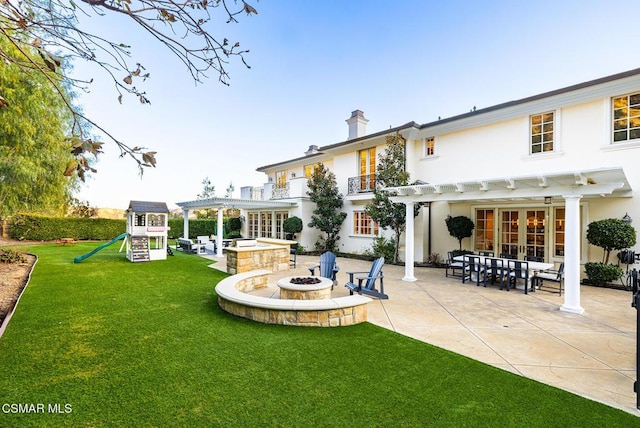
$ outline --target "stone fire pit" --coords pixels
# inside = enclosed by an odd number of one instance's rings
[[[323,277],[303,276],[299,276],[295,277],[286,277],[279,280],[277,284],[280,289],[280,299],[306,300],[331,299],[331,288],[333,284],[332,280]],[[304,282],[300,284],[291,283],[295,278],[295,282]],[[316,282],[313,280],[319,280],[319,282],[314,284],[305,282]]]

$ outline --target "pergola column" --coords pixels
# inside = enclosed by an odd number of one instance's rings
[[[403,281],[412,282],[417,280],[414,275],[414,248],[415,244],[414,233],[414,202],[405,202],[406,211],[405,215],[406,219],[405,238],[405,275],[402,279]]]
[[[183,219],[184,223],[183,230],[183,237],[184,239],[188,239],[189,233],[189,209],[184,209],[183,207]]]
[[[563,311],[580,314],[584,313],[584,309],[580,306],[580,203],[581,195],[568,195],[563,197],[565,200],[565,233],[564,276],[565,298],[564,303],[559,309]]]
[[[223,238],[223,208],[219,206],[217,216],[217,224],[216,247],[216,257],[222,257],[223,253],[222,254]]]

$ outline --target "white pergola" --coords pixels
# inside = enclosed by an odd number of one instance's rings
[[[189,223],[188,219],[190,210],[199,209],[218,209],[216,241],[216,256],[221,258],[223,244],[222,240],[223,230],[223,210],[228,208],[249,209],[261,209],[290,208],[296,206],[296,203],[291,202],[264,200],[241,199],[227,198],[210,198],[176,203],[183,210],[184,224],[184,229],[183,234],[186,239],[189,235]]]
[[[556,173],[546,173],[533,176],[505,177],[493,179],[432,184],[418,184],[406,186],[386,188],[392,194],[391,201],[406,204],[405,271],[404,281],[415,281],[414,270],[414,207],[415,203],[443,201],[447,202],[480,201],[510,202],[519,200],[543,201],[547,198],[562,198],[565,202],[565,298],[560,310],[580,314],[584,312],[580,302],[580,201],[584,198],[623,197],[632,197],[632,190],[621,167]]]

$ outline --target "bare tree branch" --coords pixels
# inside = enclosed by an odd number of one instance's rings
[[[74,90],[86,92],[94,79],[82,80],[65,74],[66,65],[78,60],[93,63],[99,66],[113,82],[118,101],[122,103],[123,95],[135,96],[143,104],[151,103],[146,93],[134,86],[134,81],[144,82],[150,75],[142,64],[132,58],[131,47],[125,44],[80,28],[78,16],[90,17],[117,14],[133,21],[165,47],[183,63],[194,81],[200,82],[211,73],[218,76],[218,82],[229,85],[228,63],[236,57],[248,68],[244,55],[250,51],[241,49],[238,42],[231,43],[227,38],[212,35],[208,28],[212,26],[212,12],[218,12],[225,17],[227,23],[238,23],[237,17],[244,12],[248,15],[257,14],[257,10],[243,0],[182,0],[82,0],[76,1],[54,0],[0,0],[0,34],[10,40],[23,55],[17,57],[0,49],[0,57],[6,64],[15,64],[26,72],[44,73],[60,95],[73,115],[74,121],[69,139],[76,163],[67,167],[65,174],[74,173],[84,180],[84,171],[96,172],[89,164],[85,154],[96,155],[101,152],[102,144],[91,140],[87,135],[86,124],[91,125],[105,134],[120,150],[121,157],[129,156],[135,160],[142,175],[144,167],[155,167],[155,152],[140,147],[127,145],[85,115],[65,97],[59,82]],[[0,108],[10,108],[11,100],[0,92]],[[26,51],[39,53],[41,63]]]

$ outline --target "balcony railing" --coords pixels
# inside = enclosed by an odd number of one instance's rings
[[[370,175],[364,175],[356,177],[350,177],[348,180],[348,194],[353,195],[353,194],[366,193],[372,192],[376,189],[378,189],[382,186],[377,182],[375,173]]]
[[[289,182],[288,182],[284,184],[279,184],[274,186],[272,192],[271,199],[280,199],[289,198],[289,194],[290,194],[289,190],[290,186],[289,187]]]

